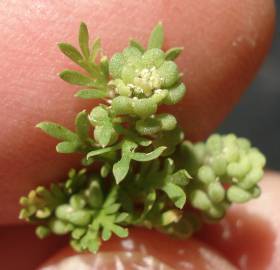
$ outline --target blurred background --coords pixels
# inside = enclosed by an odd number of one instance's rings
[[[238,104],[217,131],[224,133],[233,132],[240,136],[243,136],[249,138],[253,144],[259,148],[267,157],[267,167],[276,170],[280,170],[280,18],[278,15],[273,45],[268,55],[257,76],[246,93],[243,96]],[[280,8],[280,0],[277,0],[276,3],[278,14],[279,16]]]

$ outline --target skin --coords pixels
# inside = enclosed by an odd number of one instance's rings
[[[183,78],[189,88],[186,97],[176,108],[163,108],[176,115],[186,131],[187,137],[195,141],[206,138],[220,123],[238,100],[256,73],[271,43],[275,16],[274,4],[272,0],[251,0],[235,1],[211,0],[202,2],[191,0],[161,1],[151,0],[143,2],[131,1],[86,1],[39,1],[30,0],[20,1],[0,1],[0,57],[4,60],[0,66],[1,90],[0,122],[2,127],[0,135],[0,222],[0,248],[2,269],[32,269],[36,266],[63,244],[63,239],[53,238],[40,242],[33,236],[32,228],[18,224],[18,198],[39,184],[44,185],[52,181],[62,180],[69,168],[79,166],[78,156],[57,155],[54,149],[56,142],[33,127],[42,120],[56,121],[71,128],[76,113],[85,108],[91,108],[94,104],[73,98],[76,89],[57,78],[58,72],[66,68],[76,68],[56,49],[56,43],[62,41],[76,42],[77,30],[80,21],[85,21],[93,35],[101,37],[105,53],[110,55],[114,52],[123,48],[130,37],[137,37],[142,43],[146,41],[153,26],[160,20],[164,23],[166,36],[165,47],[184,46],[185,50],[178,60],[179,67],[185,74]],[[223,241],[222,234],[225,230],[222,225],[205,228],[200,236],[200,240],[187,240],[188,250],[198,244],[209,250],[218,249],[227,259],[237,264],[246,264],[253,268],[242,269],[276,269],[280,254],[279,233],[280,222],[274,206],[279,204],[279,181],[270,180],[278,177],[269,175],[269,180],[263,182],[264,194],[260,199],[246,205],[233,208],[224,221],[233,226],[241,217],[248,233],[254,228],[246,242],[253,244],[244,246],[238,237],[243,231],[239,228],[232,233],[231,241]],[[261,236],[260,241],[266,245],[258,244],[258,250],[251,248],[255,246],[255,235]],[[202,259],[199,255],[192,263],[198,267]],[[245,252],[248,257],[238,262]],[[16,242],[17,246],[9,247],[10,242]],[[261,202],[266,203],[265,214]],[[254,256],[255,266],[250,262]],[[11,260],[16,256],[19,260]],[[220,265],[219,259],[215,262]]]

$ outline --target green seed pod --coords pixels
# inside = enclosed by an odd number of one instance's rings
[[[75,209],[81,209],[85,207],[86,205],[86,201],[84,197],[85,196],[83,196],[79,194],[75,194],[70,197],[70,203],[71,207],[73,207]]]
[[[72,238],[76,239],[77,240],[81,238],[86,232],[86,229],[84,228],[75,228],[72,232],[71,234]]]
[[[156,119],[160,122],[161,128],[162,130],[167,131],[174,130],[172,129],[176,128],[177,122],[176,118],[172,115],[167,113],[165,114],[156,115]]]
[[[116,96],[112,101],[112,110],[117,114],[132,114],[133,112],[133,103],[131,98],[124,96]]]
[[[223,151],[225,159],[228,161],[226,162],[234,162],[238,161],[239,157],[240,159],[239,148],[234,144],[232,144],[232,145],[224,147]]]
[[[121,77],[124,83],[126,84],[130,84],[134,83],[134,80],[136,76],[136,72],[134,67],[129,65],[124,65],[123,69],[122,70]]]
[[[124,49],[122,53],[125,60],[126,64],[134,64],[136,62],[140,61],[142,54],[137,48],[133,47],[128,47]]]
[[[190,201],[193,207],[204,211],[208,210],[212,205],[212,204],[207,195],[204,191],[200,190],[196,190],[192,192],[190,196]]]
[[[75,211],[74,209],[71,205],[67,204],[63,204],[63,205],[58,206],[55,211],[55,216],[60,219],[65,221],[69,221],[69,218],[71,214]]]
[[[212,160],[210,161],[210,165],[214,171],[217,176],[221,176],[225,174],[226,172],[227,167],[227,163],[225,159],[221,156],[213,156]]]
[[[168,88],[168,93],[166,97],[163,102],[165,104],[169,105],[173,105],[179,102],[184,97],[186,90],[185,84],[181,83],[177,85],[169,89]]]
[[[88,203],[90,206],[91,207],[95,209],[100,207],[102,205],[103,201],[103,193],[99,182],[93,179],[89,187],[88,188],[84,193]]]
[[[254,186],[262,179],[263,175],[264,174],[263,169],[256,167],[258,168],[254,168],[238,183],[238,187],[239,186],[244,189],[250,189]]]
[[[210,183],[207,188],[208,195],[214,204],[215,203],[219,203],[223,201],[225,197],[225,190],[221,183],[219,182],[212,182],[214,183]]]
[[[163,90],[160,89],[156,90],[152,96],[148,98],[147,99],[154,102],[154,103],[158,104],[162,102],[166,97],[168,93],[168,91],[167,90]]]
[[[47,207],[40,209],[37,210],[35,216],[36,214],[36,217],[41,219],[48,218],[51,214],[51,210]]]
[[[96,106],[96,107],[92,109],[91,113],[89,114],[89,118],[90,122],[94,125],[98,125],[99,123],[104,121],[104,120],[108,118],[108,111],[104,108],[101,106]]]
[[[227,172],[230,176],[238,178],[242,178],[243,177],[248,173],[251,168],[251,165],[249,160],[245,155],[244,158],[243,156],[239,162],[230,163],[227,168]]]
[[[207,139],[206,144],[206,148],[211,154],[216,155],[214,154],[219,154],[222,150],[223,145],[221,137],[217,134],[213,134]]]
[[[143,54],[142,59],[143,66],[147,67],[145,68],[150,68],[154,67],[158,68],[163,64],[165,59],[165,55],[163,51],[157,48],[154,48],[147,51]]]
[[[122,53],[118,53],[114,54],[110,61],[109,66],[109,72],[111,76],[115,79],[115,78],[119,78],[121,77],[122,69],[125,63],[125,59]]]
[[[161,124],[157,119],[153,118],[149,117],[151,118],[142,119],[137,121],[135,127],[138,133],[145,136],[150,135],[152,135],[158,133],[161,129]]]
[[[79,226],[84,226],[88,225],[91,221],[92,217],[92,211],[81,209],[80,210],[76,210],[68,216],[68,221],[73,224]]]
[[[117,80],[112,81],[112,84],[116,86],[116,90],[119,95],[123,96],[127,96],[127,97],[131,96],[132,92],[130,88],[122,81],[124,80],[119,79],[115,79]]]
[[[162,79],[162,87],[164,88],[168,88],[172,86],[177,82],[179,78],[179,74],[177,66],[173,61],[165,61],[159,68],[158,70],[159,74]]]
[[[214,172],[212,168],[209,166],[205,165],[201,167],[200,167],[198,171],[198,179],[202,182],[206,184],[210,184],[210,183],[215,181],[216,177]]]
[[[157,104],[152,100],[148,98],[144,99],[140,99],[134,98],[132,101],[133,111],[136,115],[142,118],[145,118],[153,114],[157,111]]]
[[[216,205],[214,206],[214,205],[212,206],[207,210],[206,215],[209,217],[207,218],[214,219],[219,219],[223,218],[223,217],[225,214],[225,210],[223,206],[224,205]]]
[[[195,143],[197,144],[193,145],[193,152],[197,161],[198,164],[202,164],[203,163],[206,156],[206,148],[204,143]]]
[[[54,219],[50,221],[49,226],[49,227],[54,234],[63,235],[64,235],[70,232],[74,229],[74,226],[71,224],[67,222],[58,219]]]
[[[253,166],[257,167],[257,166],[261,167],[265,166],[266,162],[266,160],[263,154],[262,154],[255,148],[251,148],[249,152],[248,157],[253,165]]]
[[[244,190],[237,186],[233,185],[227,191],[227,197],[229,201],[237,203],[244,203],[250,200],[252,196],[248,191]]]
[[[40,225],[39,227],[38,225],[35,232],[38,238],[42,239],[48,236],[51,232],[51,231],[48,227]]]
[[[244,151],[248,151],[250,149],[251,145],[250,141],[244,138],[238,138],[237,141],[238,146],[244,150]]]

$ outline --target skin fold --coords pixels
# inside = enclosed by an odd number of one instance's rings
[[[0,138],[0,232],[1,239],[0,244],[1,263],[3,269],[33,269],[57,249],[64,245],[64,239],[51,238],[45,241],[39,241],[33,235],[32,228],[18,224],[18,198],[39,184],[45,185],[52,181],[62,180],[69,168],[79,166],[79,156],[57,155],[54,147],[56,142],[33,127],[40,121],[47,120],[58,122],[72,128],[75,114],[85,108],[91,108],[93,104],[72,97],[76,89],[58,78],[57,73],[66,68],[73,68],[72,64],[57,50],[56,43],[63,41],[75,42],[80,21],[86,21],[92,35],[101,37],[105,53],[110,55],[125,46],[129,37],[135,37],[144,43],[147,39],[151,29],[160,20],[164,23],[166,38],[165,47],[184,46],[185,50],[177,61],[183,73],[188,92],[184,100],[174,108],[167,107],[162,110],[174,113],[184,128],[189,139],[195,140],[204,139],[221,123],[255,75],[270,45],[274,28],[275,11],[273,0],[253,0],[235,1],[211,0],[207,1],[183,0],[169,1],[165,0],[129,1],[110,0],[80,1],[45,1],[41,0],[9,1],[2,0],[0,4],[0,55],[3,60],[0,66],[1,95],[0,118],[1,127]],[[233,208],[225,221],[233,225],[241,216],[255,231],[247,241],[253,241],[256,235],[261,234],[259,249],[239,262],[241,254],[242,239],[236,237],[243,231],[239,228],[229,241],[222,241],[222,234],[226,229],[221,225],[204,228],[197,245],[205,246],[206,241],[221,252],[227,258],[243,269],[274,269],[279,259],[279,236],[279,220],[274,206],[279,204],[277,193],[278,181],[268,180],[263,183],[264,195],[259,199],[251,203]],[[264,212],[261,202],[264,198],[268,204]],[[193,240],[188,240],[188,248],[194,247]],[[255,266],[249,261],[254,256]],[[197,263],[202,259],[198,256]],[[249,244],[247,249],[252,250]]]

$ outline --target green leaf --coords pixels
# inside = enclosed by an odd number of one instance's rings
[[[148,49],[157,48],[161,48],[163,44],[164,36],[163,27],[161,22],[159,23],[158,23],[154,29],[153,29],[148,42]]]
[[[146,196],[144,204],[144,209],[141,215],[141,216],[140,220],[145,218],[145,216],[149,213],[153,206],[155,202],[157,197],[156,194],[156,192],[153,188],[151,191],[150,190]]]
[[[60,78],[69,83],[75,85],[79,85],[83,86],[94,87],[98,86],[94,80],[84,75],[77,71],[69,70],[64,70],[59,74]]]
[[[121,213],[117,216],[117,217],[115,221],[116,223],[120,223],[124,222],[128,219],[129,215],[128,213],[123,212]]]
[[[86,142],[88,138],[89,128],[89,123],[88,116],[86,110],[81,111],[83,112],[78,113],[75,120],[76,129],[76,133],[80,139],[81,141]]]
[[[175,184],[180,186],[184,186],[188,184],[191,178],[192,178],[186,170],[182,169],[183,170],[180,170],[170,176],[170,181]]]
[[[186,195],[183,189],[180,187],[174,184],[169,182],[164,187],[163,185],[162,189],[173,202],[177,208],[182,209],[186,202]]]
[[[94,40],[92,47],[91,55],[90,57],[91,61],[95,62],[93,61],[95,61],[97,56],[101,49],[101,43],[100,38],[98,38]]]
[[[100,66],[101,70],[104,75],[107,81],[109,78],[109,62],[108,58],[109,57],[103,56],[100,61]]]
[[[111,229],[105,228],[103,228],[102,232],[102,236],[101,236],[103,240],[103,241],[107,241],[111,238],[112,234],[113,233],[109,230]]]
[[[113,147],[102,148],[95,150],[92,151],[87,154],[87,159],[91,158],[92,157],[106,153],[117,150],[118,148],[118,146],[111,146]]]
[[[95,127],[94,132],[94,137],[97,142],[103,147],[107,146],[110,142],[112,137],[115,132],[111,124],[107,122],[108,123],[104,123],[104,125],[99,125]]]
[[[80,149],[80,144],[76,141],[64,141],[66,142],[62,142],[58,144],[57,143],[56,150],[57,152],[62,153],[71,153],[78,152]]]
[[[119,237],[122,238],[128,237],[128,229],[124,228],[121,227],[117,225],[113,225],[112,228],[112,230],[114,233],[115,234]]]
[[[143,162],[150,161],[159,157],[163,152],[166,148],[167,147],[162,146],[157,148],[153,151],[148,153],[134,153],[131,158],[134,160]]]
[[[79,38],[79,44],[82,52],[86,59],[90,58],[89,57],[89,37],[88,30],[86,24],[82,22],[80,25]]]
[[[89,116],[89,118],[93,125],[103,125],[104,122],[106,122],[110,121],[109,114],[107,110],[103,107],[99,105],[99,106],[94,107],[91,112]]]
[[[131,39],[129,44],[132,48],[133,47],[137,49],[142,53],[144,53],[145,49],[144,48],[138,41]]]
[[[165,113],[161,114],[156,115],[156,120],[160,122],[162,130],[169,131],[175,129],[177,125],[177,121],[175,117],[173,115]]]
[[[59,140],[64,141],[73,141],[77,140],[77,135],[73,132],[66,128],[58,124],[50,122],[42,122],[38,124],[35,126],[39,128],[47,134]]]
[[[96,89],[85,89],[81,90],[76,93],[75,92],[75,96],[80,98],[87,99],[101,99],[106,97],[107,95],[104,91]]]
[[[172,48],[168,50],[165,54],[165,59],[168,60],[175,60],[181,53],[183,49],[183,47],[174,47],[176,48]]]
[[[126,156],[122,156],[122,158],[117,162],[113,165],[113,174],[115,178],[117,184],[119,184],[126,176],[129,170],[130,160],[131,160],[130,158]]]
[[[66,43],[59,43],[58,46],[62,53],[64,54],[74,62],[79,65],[82,63],[83,63],[83,58],[79,51],[74,47],[70,44]]]
[[[136,123],[135,127],[138,133],[144,136],[147,136],[155,134],[161,131],[161,123],[157,119],[149,117],[150,118],[142,119],[138,120]]]

